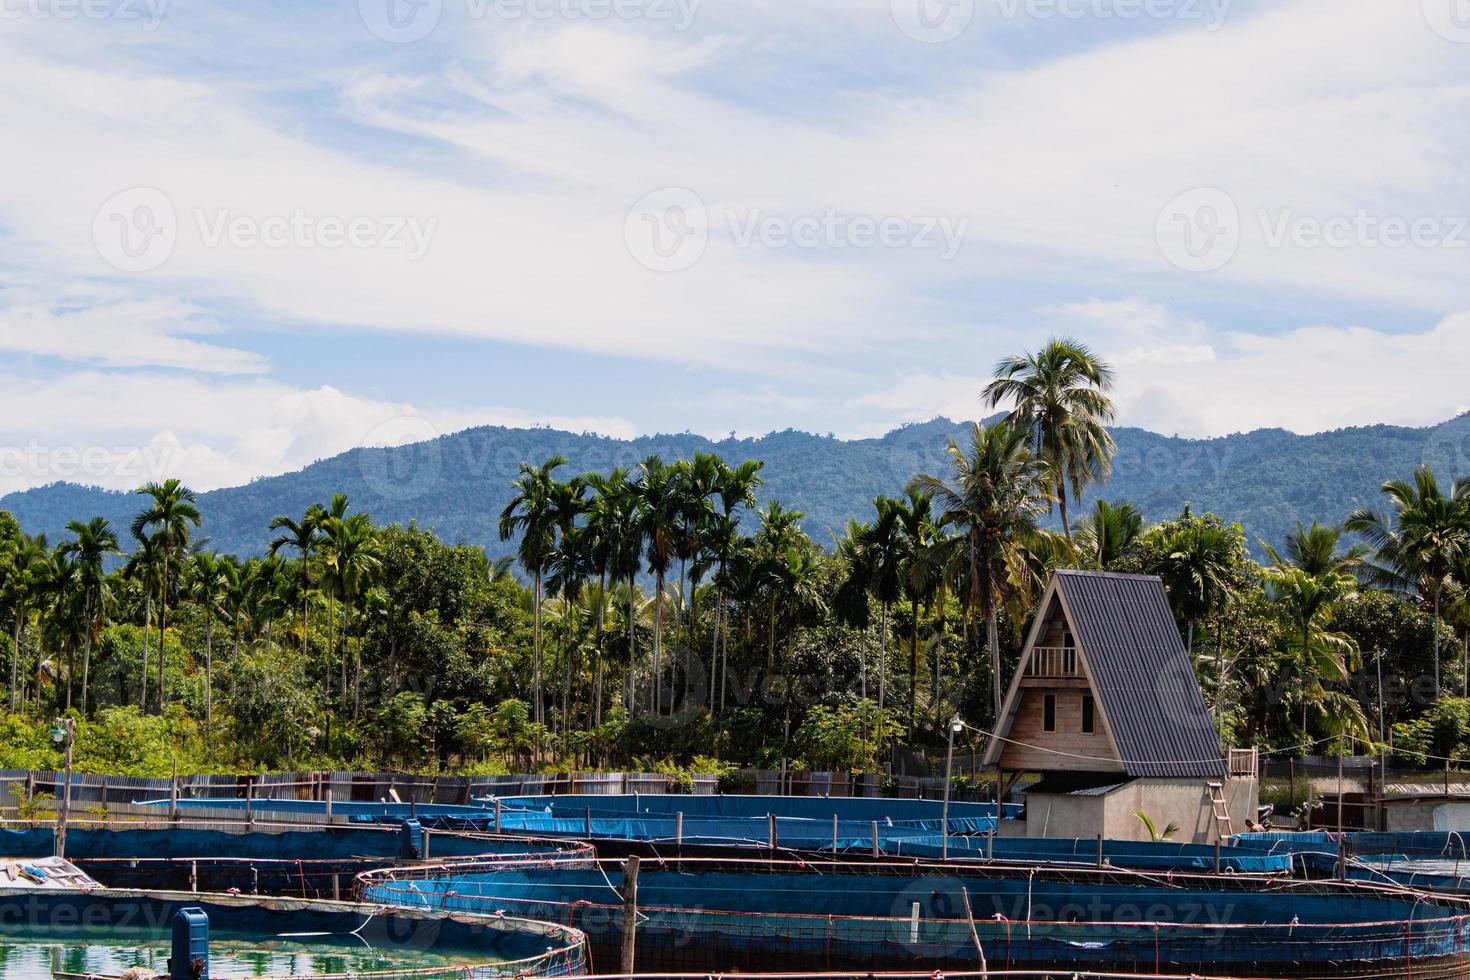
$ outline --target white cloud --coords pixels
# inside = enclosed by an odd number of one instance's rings
[[[60,481],[131,490],[143,481],[176,476],[202,491],[294,470],[360,445],[384,445],[424,439],[478,425],[549,426],[627,438],[635,434],[631,423],[615,417],[546,417],[491,407],[475,410],[442,409],[361,398],[327,386],[306,390],[266,380],[212,381],[193,376],[86,371],[45,380],[0,376],[0,418],[14,421],[0,426],[0,493]]]
[[[206,335],[218,330],[213,321],[185,303],[165,301],[139,301],[75,308],[20,305],[0,310],[0,351],[96,363],[114,367],[163,367],[213,373],[257,373],[266,370],[264,358],[252,352],[213,345],[190,339],[187,335]]]
[[[1214,343],[1126,347],[1131,304],[1122,304],[1123,321],[1112,342],[1097,345],[1098,352],[1118,369],[1114,396],[1120,424],[1189,437],[1209,437],[1266,427],[1282,427],[1301,434],[1379,422],[1415,426],[1435,425],[1470,409],[1463,379],[1470,374],[1470,313],[1455,315],[1420,333],[1391,334],[1359,327],[1307,326],[1273,336],[1229,331]],[[888,387],[852,400],[854,408],[893,413],[903,421],[917,421],[941,415],[964,420],[986,414],[978,398],[989,377],[952,373],[907,374]],[[1169,333],[1175,320],[1160,306],[1149,311],[1159,322],[1159,333]]]

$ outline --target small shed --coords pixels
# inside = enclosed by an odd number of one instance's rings
[[[1061,569],[1053,575],[1030,630],[984,761],[998,771],[1006,788],[1029,772],[1043,777],[1026,790],[1026,835],[1146,839],[1149,831],[1136,814],[1142,812],[1160,829],[1174,823],[1177,840],[1205,842],[1245,829],[1246,818],[1254,818],[1258,799],[1257,758],[1254,750],[1223,751],[1161,581],[1158,577]]]

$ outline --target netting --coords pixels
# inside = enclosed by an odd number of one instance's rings
[[[32,892],[0,892],[0,916],[7,939],[40,938],[55,941],[102,941],[134,936],[149,940],[167,934],[173,918],[184,907],[199,907],[208,915],[211,938],[263,944],[309,941],[314,945],[333,942],[370,947],[388,961],[385,970],[358,976],[446,977],[571,976],[588,972],[586,938],[575,929],[548,923],[472,914],[448,917],[412,909],[387,910],[366,906],[272,899],[262,900],[161,892],[123,891],[72,893]],[[414,966],[428,953],[448,964],[430,967]],[[397,969],[391,963],[396,958],[403,962]]]
[[[638,951],[640,967],[653,969],[900,968],[939,961],[950,967],[982,963],[1006,967],[1219,970],[1227,966],[1276,975],[1296,975],[1303,964],[1413,962],[1463,956],[1470,948],[1470,928],[1461,905],[1384,889],[1240,878],[1228,889],[1218,879],[1100,874],[1086,877],[1023,869],[958,876],[951,869],[831,864],[670,862],[643,871],[638,884]],[[613,866],[593,870],[495,871],[444,876],[392,871],[365,875],[360,894],[368,902],[443,910],[499,911],[575,925],[589,934],[595,962],[618,955],[623,919],[621,871]]]

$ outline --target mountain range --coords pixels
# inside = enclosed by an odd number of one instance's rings
[[[671,460],[707,450],[734,462],[753,457],[764,461],[762,498],[805,512],[805,530],[826,545],[851,517],[868,518],[876,494],[897,495],[915,472],[948,473],[944,449],[951,436],[965,442],[967,425],[942,418],[897,429],[877,439],[844,440],[787,429],[757,438],[714,440],[692,434],[655,435],[625,440],[539,428],[480,427],[397,448],[358,448],[294,472],[199,494],[211,548],[243,555],[263,553],[272,539],[266,524],[277,514],[297,515],[339,491],[381,523],[416,521],[451,542],[481,545],[493,556],[511,553],[511,545],[500,541],[496,526],[520,463],[562,455],[571,460],[563,475],[635,464],[652,453]],[[1151,521],[1176,516],[1186,504],[1242,523],[1252,544],[1278,541],[1300,521],[1339,522],[1358,505],[1378,505],[1380,484],[1430,462],[1443,477],[1470,475],[1470,414],[1428,429],[1377,425],[1301,435],[1275,428],[1203,440],[1177,438],[1125,426],[1112,430],[1118,448],[1112,478],[1094,492],[1110,500],[1132,500]],[[134,494],[59,483],[6,495],[0,502],[27,530],[59,541],[68,520],[104,516],[122,533],[141,506]]]

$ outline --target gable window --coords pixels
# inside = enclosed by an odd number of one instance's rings
[[[1093,695],[1083,695],[1081,701],[1081,729],[1083,733],[1095,733],[1095,705]]]
[[[1056,694],[1045,694],[1043,705],[1043,730],[1046,732],[1056,732]]]

